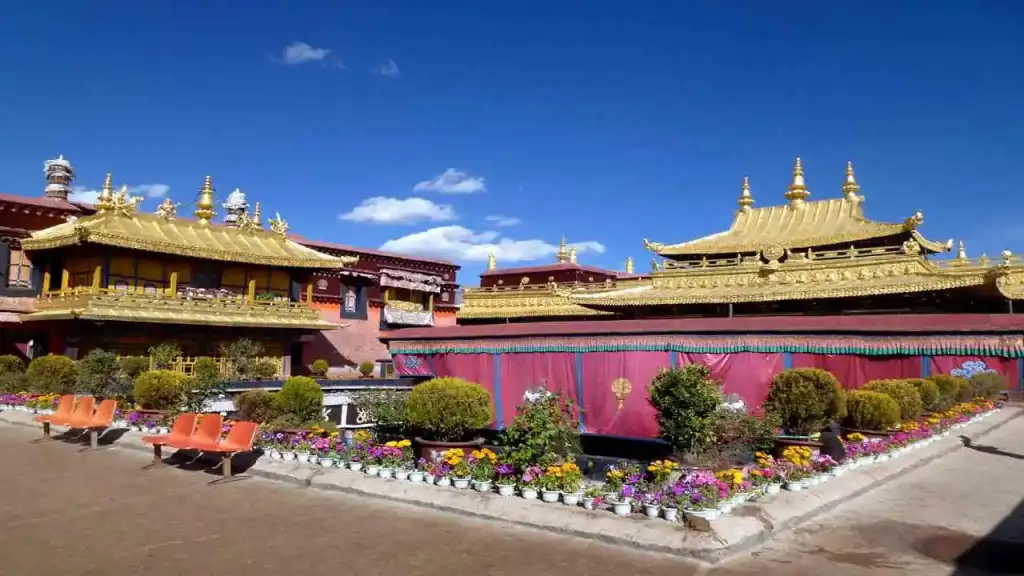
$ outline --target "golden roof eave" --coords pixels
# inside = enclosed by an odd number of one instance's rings
[[[47,250],[84,243],[92,243],[130,249],[195,258],[248,264],[294,268],[333,269],[356,264],[358,257],[328,255],[301,245],[273,232],[264,230],[241,230],[233,227],[206,225],[187,220],[169,220],[155,214],[138,213],[128,216],[107,212],[102,212],[91,216],[38,231],[22,241],[23,248],[30,251]]]
[[[458,319],[500,319],[554,317],[579,317],[611,315],[611,312],[595,310],[574,304],[550,286],[534,287],[529,288],[493,290],[489,289],[465,289],[463,296],[463,305],[457,313]]]

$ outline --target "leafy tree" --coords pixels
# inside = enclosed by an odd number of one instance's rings
[[[518,406],[516,416],[511,424],[501,432],[500,442],[503,447],[503,458],[521,469],[534,464],[545,466],[560,462],[572,461],[575,455],[581,451],[578,412],[573,402],[557,393],[543,393],[535,400],[526,400]]]
[[[676,453],[686,459],[692,460],[703,454],[714,440],[714,419],[723,397],[718,383],[711,379],[709,369],[702,365],[692,364],[663,372],[654,378],[649,387],[651,405],[656,409],[660,437],[673,447]]]

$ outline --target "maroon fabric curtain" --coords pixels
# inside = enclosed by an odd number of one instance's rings
[[[546,353],[504,353],[500,355],[501,389],[501,412],[498,416],[500,423],[505,426],[509,425],[515,417],[518,405],[522,403],[524,394],[527,389],[539,386],[551,392],[556,392],[578,405],[576,377],[575,353]]]
[[[969,356],[933,356],[928,358],[930,374],[949,374],[956,370],[972,369],[979,367],[968,363],[979,362],[983,364],[980,368],[994,370],[1007,378],[1007,389],[1013,389],[1017,387],[1020,377],[1017,360],[1013,358]]]
[[[431,363],[431,355],[400,354],[396,354],[393,359],[395,371],[398,375],[405,376],[428,376],[432,374]]]
[[[462,354],[448,353],[436,355],[435,363],[436,375],[440,377],[456,377],[478,383],[490,392],[492,399],[492,419],[495,415],[495,397],[494,378],[495,372],[493,354]]]
[[[846,389],[858,388],[870,380],[883,379],[917,378],[921,377],[921,361],[919,356],[880,356],[836,355],[793,353],[792,358],[793,368],[819,368],[832,373]]]
[[[739,353],[717,354],[678,353],[677,365],[681,367],[687,364],[701,364],[708,367],[712,378],[722,383],[724,394],[738,394],[752,411],[759,411],[760,407],[767,395],[773,377],[783,370],[783,353]]]
[[[587,432],[610,435],[647,438],[657,436],[656,412],[649,402],[648,386],[653,378],[662,370],[670,367],[670,357],[668,352],[646,352],[624,351],[620,352],[592,352],[582,354],[584,424]]]

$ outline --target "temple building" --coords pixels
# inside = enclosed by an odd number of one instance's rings
[[[97,347],[123,355],[145,355],[150,346],[167,341],[177,342],[186,357],[220,356],[219,346],[243,337],[261,343],[266,355],[280,361],[279,377],[301,369],[300,336],[343,327],[324,320],[308,304],[312,299],[308,289],[305,298],[300,289],[314,270],[343,268],[357,262],[355,257],[335,257],[310,249],[287,238],[288,225],[279,216],[269,221],[269,230],[262,225],[259,203],[251,217],[247,210],[235,215],[231,226],[214,225],[214,188],[208,176],[198,195],[193,218],[178,218],[176,204],[166,197],[154,213],[141,212],[138,198],[128,197],[126,187],[115,193],[109,173],[92,214],[40,230],[21,240],[21,246],[41,273],[40,294],[33,312],[23,315],[20,321],[41,336],[34,339],[39,352],[53,352],[75,357]]]
[[[563,393],[581,404],[585,428],[588,433],[635,437],[655,436],[654,412],[648,402],[647,385],[660,369],[690,363],[706,364],[728,393],[738,394],[751,407],[761,405],[773,376],[788,367],[818,367],[831,371],[850,389],[876,378],[904,378],[985,370],[1004,373],[1011,388],[1020,387],[1024,368],[1024,317],[1013,313],[1024,297],[1024,262],[1007,250],[996,257],[969,258],[962,242],[930,240],[921,233],[923,214],[919,211],[890,223],[866,218],[865,199],[849,162],[837,197],[813,201],[799,158],[781,204],[757,208],[751,184],[744,178],[731,226],[723,232],[674,244],[643,240],[653,259],[649,276],[619,276],[575,265],[570,253],[553,266],[504,270],[490,268],[481,278],[481,288],[467,291],[457,327],[401,330],[384,334],[400,373],[464,377],[481,383],[495,394],[497,424],[509,424],[525,390],[538,384]]]

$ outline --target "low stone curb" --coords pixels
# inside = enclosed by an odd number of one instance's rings
[[[462,490],[446,489],[391,479],[372,478],[361,473],[336,469],[321,469],[298,463],[261,459],[246,472],[250,475],[303,487],[359,495],[467,516],[511,523],[520,526],[696,559],[708,563],[716,563],[760,545],[776,535],[789,530],[918,468],[962,448],[962,444],[955,435],[889,461],[854,470],[817,487],[797,493],[785,492],[754,503],[748,503],[711,522],[711,532],[698,532],[680,524],[639,516],[619,518],[606,511],[588,511],[581,508]],[[1020,407],[1008,407],[984,420],[974,423],[961,431],[976,441],[1024,413]],[[140,441],[141,433],[128,432],[113,446],[148,453],[152,450]],[[39,427],[28,413],[1,412],[0,421],[22,426]]]

